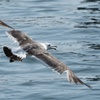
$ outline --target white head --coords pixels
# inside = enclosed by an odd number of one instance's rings
[[[49,43],[40,43],[44,48],[46,50],[54,49],[55,51],[57,48],[58,47]]]

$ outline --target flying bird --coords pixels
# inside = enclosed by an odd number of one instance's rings
[[[24,51],[26,56],[24,57],[20,57],[15,53],[12,52],[14,51],[10,50],[12,49],[6,46],[3,47],[3,50],[5,54],[10,60],[10,62],[18,61],[22,61],[25,57],[29,55],[34,56],[38,59],[40,60],[50,67],[56,71],[61,74],[65,72],[67,75],[67,77],[68,81],[72,83],[72,82],[76,84],[80,84],[85,85],[89,88],[91,89],[93,88],[89,85],[80,80],[72,71],[68,66],[58,59],[51,54],[47,51],[49,49],[47,48],[55,49],[55,47],[51,47],[50,45],[42,44],[35,41],[25,33],[19,30],[15,29],[12,27],[8,25],[2,21],[0,19],[0,25],[11,29],[10,31],[7,31],[7,34],[11,37],[16,41],[17,41],[22,50]]]

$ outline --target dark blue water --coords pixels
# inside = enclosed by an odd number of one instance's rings
[[[20,30],[24,31],[34,39],[40,42],[48,42],[54,44],[58,46],[58,51],[48,51],[51,53],[62,61],[71,68],[80,79],[89,84],[93,87],[93,90],[88,89],[86,86],[80,85],[70,84],[66,79],[65,74],[61,75],[57,73],[46,67],[34,59],[29,57],[22,62],[18,62],[10,63],[3,53],[2,49],[3,45],[15,45],[7,36],[5,33],[8,29],[4,29],[3,27],[0,27],[0,100],[62,100],[60,99],[67,100],[100,100],[100,0],[0,0],[0,19],[8,24],[13,27]]]

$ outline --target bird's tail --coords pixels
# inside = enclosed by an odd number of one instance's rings
[[[80,80],[70,69],[69,69],[65,71],[67,74],[67,78],[70,83],[81,84],[85,85],[89,88],[92,89],[92,86],[89,85]]]
[[[0,19],[0,25],[11,29],[15,29],[14,28],[8,25],[2,21]]]
[[[20,57],[19,57],[16,55],[12,53],[11,49],[5,46],[4,45],[3,50],[4,52],[7,57],[11,59],[8,60],[11,62],[18,61],[22,61],[24,59]]]

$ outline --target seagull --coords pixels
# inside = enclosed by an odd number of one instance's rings
[[[27,55],[28,57],[28,53],[26,52],[27,50],[24,51],[22,48],[17,48],[13,49],[12,47],[12,49],[6,46],[4,46],[3,49],[4,52],[7,57],[11,59],[8,60],[11,62],[17,61],[21,61],[25,58],[26,58]],[[52,45],[49,43],[41,43],[37,42],[42,46],[43,46],[44,50],[48,50],[52,49],[57,50],[57,46],[53,45]],[[37,58],[33,56],[35,59]]]
[[[89,85],[85,83],[75,75],[71,69],[65,64],[50,53],[47,51],[48,49],[47,45],[48,47],[52,49],[52,48],[49,43],[49,45],[43,44],[45,43],[39,43],[36,41],[35,41],[25,33],[19,30],[15,29],[12,27],[8,25],[2,21],[0,19],[0,25],[11,29],[10,31],[7,31],[7,34],[15,40],[23,51],[24,51],[26,56],[24,57],[18,57],[20,56],[16,55],[16,53],[14,54],[12,50],[10,50],[12,49],[6,46],[3,47],[3,50],[5,54],[9,59],[10,57],[10,62],[18,61],[22,61],[23,59],[29,55],[32,56],[36,57],[38,59],[43,62],[50,67],[56,71],[61,74],[64,73],[66,73],[68,81],[71,83],[80,84],[84,85],[91,89],[92,89],[92,86]],[[53,47],[54,50],[56,48],[54,47]]]

